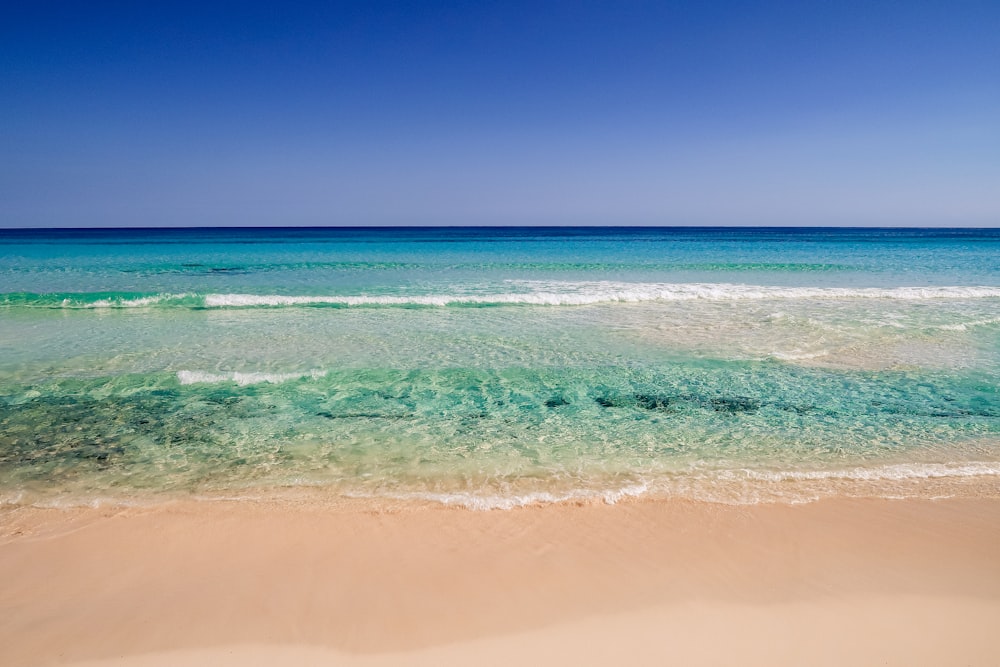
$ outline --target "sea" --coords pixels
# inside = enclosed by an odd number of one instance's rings
[[[666,498],[734,504],[807,502],[828,497],[926,498],[1000,496],[1000,229],[455,227],[451,228],[277,228],[0,230],[0,506],[59,506],[156,503],[178,499],[363,499],[419,502],[488,510],[561,502],[614,503],[634,498]]]

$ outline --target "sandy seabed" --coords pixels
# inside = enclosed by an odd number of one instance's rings
[[[487,513],[417,504],[287,501],[178,501],[148,507],[53,509],[8,506],[0,512],[0,666],[63,665],[505,665],[510,664],[631,665],[1000,665],[1000,499],[909,500],[839,499],[800,505],[732,506],[681,501],[632,501],[613,505],[553,505]]]

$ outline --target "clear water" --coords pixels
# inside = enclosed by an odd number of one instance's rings
[[[996,494],[1000,480],[1000,230],[581,229],[339,229],[0,231],[0,500],[9,503],[142,502],[168,496],[267,496],[304,489],[325,495],[420,498],[475,507],[501,507],[563,499],[666,495],[730,502],[799,501],[832,495],[926,496]]]

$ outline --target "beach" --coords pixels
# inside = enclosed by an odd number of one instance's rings
[[[795,666],[1000,667],[1000,81],[997,71],[1000,2],[954,3],[386,2],[4,3],[0,28],[0,663],[0,667]]]
[[[1000,500],[838,499],[800,505],[733,506],[686,501],[560,504],[485,513],[421,503],[343,501],[333,505],[300,501],[181,501],[134,508],[5,509],[0,564],[5,580],[0,606],[0,662],[6,665],[411,664],[507,664],[537,660],[553,664],[790,664],[991,665],[1000,660],[994,633],[1000,618]]]

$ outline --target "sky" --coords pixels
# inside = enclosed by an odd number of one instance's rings
[[[804,2],[516,2],[165,2],[55,2],[7,0],[0,4],[0,227],[419,225],[757,225],[1000,226],[1000,1]]]

